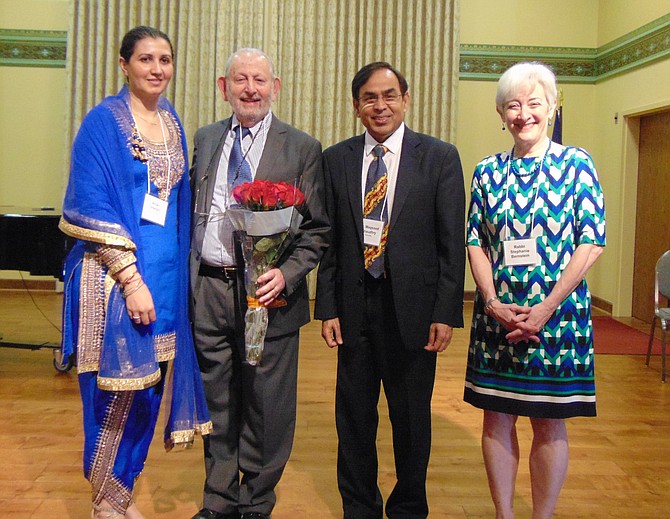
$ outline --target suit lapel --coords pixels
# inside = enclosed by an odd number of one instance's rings
[[[255,178],[264,180],[289,182],[287,178],[282,178],[278,170],[275,166],[277,158],[281,156],[281,151],[285,143],[287,135],[287,126],[273,115],[271,124],[267,136],[263,152],[256,173]]]
[[[210,212],[213,195],[217,179],[218,168],[223,148],[224,142],[228,132],[231,120],[230,118],[223,121],[217,130],[221,130],[212,136],[211,144],[215,149],[211,156],[211,159],[206,172],[207,178],[206,201],[205,212],[209,213]]]
[[[362,227],[363,227],[362,192],[362,175],[364,144],[364,134],[351,141],[350,152],[344,155],[344,176],[354,222],[362,245],[364,245]]]
[[[396,222],[409,193],[413,182],[413,175],[417,174],[419,170],[421,162],[420,141],[414,132],[406,127],[403,140],[401,155],[396,182],[391,219],[389,226],[389,233],[391,232]]]

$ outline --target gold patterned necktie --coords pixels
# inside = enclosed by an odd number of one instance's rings
[[[381,277],[385,272],[383,253],[387,241],[388,231],[388,211],[386,201],[388,177],[387,170],[383,157],[388,150],[385,146],[379,144],[372,149],[375,156],[368,169],[365,188],[366,192],[363,209],[363,218],[385,222],[379,246],[365,245],[364,256],[365,268],[375,278]]]

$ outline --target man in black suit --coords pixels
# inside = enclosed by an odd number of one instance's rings
[[[377,484],[377,460],[376,443],[380,382],[385,390],[392,428],[397,482],[386,503],[386,513],[389,518],[426,518],[428,513],[425,483],[431,443],[431,404],[437,353],[445,350],[451,340],[453,327],[463,327],[464,234],[465,202],[463,175],[459,156],[455,146],[408,129],[403,122],[410,100],[406,79],[388,63],[376,62],[364,66],[352,80],[353,106],[367,132],[332,146],[324,152],[324,173],[326,188],[326,209],[331,223],[331,243],[319,266],[315,317],[322,320],[322,335],[329,347],[339,347],[336,398],[336,422],[339,440],[337,472],[345,519],[382,519],[384,502]]]
[[[328,226],[323,205],[321,146],[317,140],[279,120],[271,111],[271,104],[278,94],[281,83],[268,56],[257,49],[241,49],[230,55],[218,86],[234,112],[231,117],[199,129],[196,133],[191,174],[195,210],[190,258],[195,345],[214,431],[204,440],[206,477],[203,509],[191,519],[253,519],[267,519],[276,502],[275,489],[290,455],[295,427],[299,330],[310,318],[306,276],[317,264],[326,245]],[[276,267],[259,277],[256,295],[261,303],[269,307],[269,321],[261,364],[253,367],[244,362],[244,314],[246,307],[241,279],[243,271],[234,251],[233,228],[226,216],[232,186],[242,174],[254,179],[296,183],[305,194],[304,218],[289,248],[280,258]],[[285,299],[286,305],[274,309],[272,303],[279,297]],[[234,159],[236,145],[238,160]]]

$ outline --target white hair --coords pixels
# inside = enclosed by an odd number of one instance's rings
[[[229,56],[226,61],[224,71],[224,76],[228,78],[233,59],[243,54],[251,54],[260,57],[264,58],[268,63],[270,67],[271,76],[273,79],[276,77],[274,64],[268,55],[259,49],[248,47],[238,49]]]
[[[502,112],[504,103],[513,98],[522,89],[535,86],[539,84],[543,89],[547,100],[550,106],[555,106],[558,94],[555,74],[545,65],[539,62],[522,62],[514,65],[507,69],[499,79],[496,96],[496,105]]]

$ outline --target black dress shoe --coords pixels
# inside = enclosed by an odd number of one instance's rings
[[[240,519],[240,515],[236,512],[232,513],[224,513],[213,511],[209,509],[204,508],[202,509],[190,519]]]
[[[270,519],[270,515],[257,512],[247,512],[242,514],[241,519]]]

